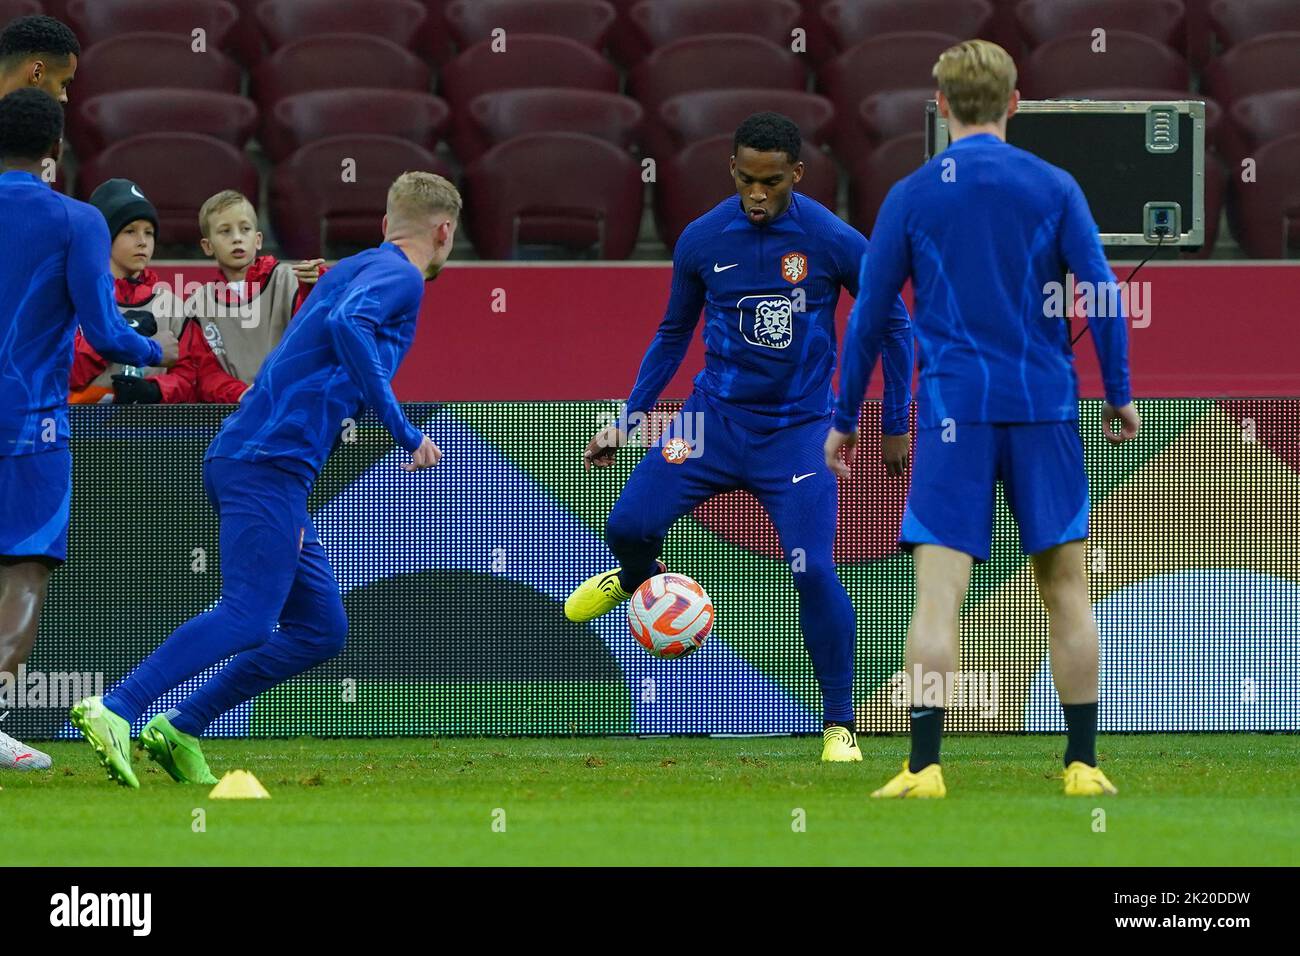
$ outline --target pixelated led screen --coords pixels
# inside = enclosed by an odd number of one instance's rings
[[[369,417],[334,452],[312,495],[313,517],[340,581],[351,627],[347,649],[331,662],[221,717],[213,735],[489,735],[806,733],[820,730],[820,696],[799,632],[794,585],[769,522],[751,498],[737,492],[713,499],[674,526],[663,555],[670,567],[695,577],[715,600],[716,625],[703,650],[681,661],[654,661],[630,636],[622,609],[587,625],[568,623],[562,600],[586,576],[614,565],[603,541],[604,520],[642,449],[625,449],[613,470],[584,472],[581,451],[616,406],[593,403],[408,404],[407,412],[443,448],[444,461],[430,473],[407,474],[389,436]],[[1088,561],[1102,648],[1101,729],[1112,731],[1300,730],[1300,400],[1143,400],[1144,432],[1138,441],[1114,448],[1101,439],[1098,402],[1082,402],[1081,419],[1093,504]],[[74,489],[69,563],[54,575],[31,671],[100,676],[109,688],[184,620],[210,607],[220,594],[216,520],[201,489],[201,456],[228,409],[215,406],[73,408]],[[905,731],[907,713],[899,676],[913,592],[913,560],[895,547],[908,479],[888,478],[879,463],[879,404],[867,404],[863,419],[862,464],[842,487],[836,561],[858,615],[855,698],[861,731]],[[946,721],[951,730],[1060,731],[1063,727],[1048,668],[1048,627],[1009,513],[999,501],[992,561],[976,568],[962,617],[962,673],[970,676]],[[4,729],[21,737],[71,736],[64,709],[29,702],[11,712]],[[158,703],[164,710],[195,686],[193,680]]]

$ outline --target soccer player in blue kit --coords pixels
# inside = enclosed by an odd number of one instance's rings
[[[825,465],[847,475],[856,440],[858,406],[882,341],[893,332],[892,315],[882,305],[911,277],[915,291],[914,324],[921,357],[915,462],[899,540],[916,560],[916,603],[906,641],[905,674],[917,686],[947,687],[958,663],[958,620],[973,561],[989,560],[997,480],[1001,480],[1050,619],[1051,667],[1067,725],[1064,783],[1066,795],[1110,795],[1117,791],[1096,763],[1099,640],[1084,573],[1090,499],[1078,426],[1078,388],[1068,326],[1044,303],[1070,270],[1104,302],[1117,287],[1084,195],[1070,174],[1006,143],[1006,121],[1018,106],[1015,63],[1000,46],[973,39],[944,51],[934,69],[940,113],[949,121],[951,146],[892,188],[879,213],[848,333],[838,409],[825,445]],[[1103,432],[1113,444],[1136,437],[1141,419],[1130,395],[1126,318],[1119,315],[1090,315],[1089,325],[1104,381]],[[946,791],[938,758],[946,700],[916,700],[911,705],[912,750],[901,772],[871,796],[888,798],[943,797]]]
[[[53,190],[42,174],[56,167],[61,155],[64,112],[58,101],[42,88],[25,86],[0,99],[0,254],[0,673],[16,674],[33,649],[51,570],[66,561],[71,497],[71,462],[67,405],[74,336],[78,326],[100,353],[117,362],[142,366],[175,363],[176,340],[164,331],[156,341],[139,335],[124,322],[114,302],[107,225],[97,209]],[[0,732],[0,769],[42,769],[50,767],[50,758]]]
[[[139,787],[130,759],[130,727],[158,697],[204,669],[234,655],[234,659],[175,708],[150,719],[140,738],[150,757],[179,782],[216,783],[196,739],[213,719],[231,708],[337,654],[346,642],[347,621],[337,582],[307,511],[308,492],[348,422],[369,406],[411,459],[401,466],[409,471],[433,467],[442,456],[437,446],[404,416],[389,384],[413,340],[426,282],[435,278],[451,251],[462,202],[453,184],[431,173],[407,172],[389,189],[383,245],[343,260],[321,279],[206,452],[203,483],[220,522],[222,597],[215,607],[184,624],[105,698],[89,697],[72,708],[72,722],[82,731],[111,778],[125,786]]]
[[[832,554],[837,515],[837,480],[821,457],[831,411],[831,381],[837,357],[835,310],[841,287],[856,295],[867,239],[822,205],[793,191],[804,173],[799,129],[789,118],[770,112],[751,115],[736,130],[731,168],[737,193],[688,225],[675,245],[670,300],[620,420],[592,438],[584,455],[587,466],[609,467],[638,417],[646,414],[677,371],[704,310],[705,365],[681,414],[633,471],[607,522],[607,541],[620,566],[587,579],[565,601],[566,617],[580,623],[609,612],[664,566],[657,559],[670,525],[711,496],[739,488],[751,492],[768,512],[794,571],[802,633],[824,698],[823,761],[861,761],[855,735],[852,690],[856,631],[852,604],[835,570]],[[908,452],[912,349],[907,312],[895,289],[884,306],[889,326],[884,354],[884,458],[889,474],[902,475]]]

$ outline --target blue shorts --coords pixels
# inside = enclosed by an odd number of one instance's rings
[[[939,544],[971,555],[976,561],[987,561],[990,555],[997,481],[1001,480],[1011,512],[1018,525],[1022,550],[1031,555],[1069,541],[1088,538],[1089,494],[1078,421],[1065,422],[956,425],[947,442],[942,427],[917,431],[911,484],[900,532],[900,543],[907,551],[918,544]]]
[[[35,560],[52,566],[66,561],[70,512],[72,466],[70,450],[63,448],[27,455],[0,456],[0,562],[9,563],[24,560]]]

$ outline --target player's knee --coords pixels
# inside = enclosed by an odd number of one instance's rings
[[[827,594],[835,590],[843,590],[841,583],[830,555],[817,555],[795,554],[790,564],[796,589],[802,594],[814,595],[819,594]]]
[[[644,541],[645,532],[641,522],[632,509],[616,505],[609,515],[606,526],[606,542],[614,553],[630,547],[635,547]]]
[[[343,606],[339,603],[329,611],[318,633],[318,640],[314,642],[319,661],[331,659],[341,653],[346,643],[348,632],[348,622]]]

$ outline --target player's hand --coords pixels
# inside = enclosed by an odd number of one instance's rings
[[[857,433],[846,433],[831,427],[824,446],[825,461],[829,469],[838,477],[845,478],[849,477],[851,467],[857,454]],[[843,461],[840,456],[842,449],[844,453]]]
[[[883,435],[882,446],[882,460],[885,466],[887,474],[891,476],[900,476],[906,473],[910,450],[910,433],[905,433],[901,435]]]
[[[628,436],[615,425],[611,425],[598,432],[590,441],[583,455],[584,468],[588,470],[592,467],[603,468],[611,467],[615,462],[617,450],[625,444]]]
[[[412,452],[410,461],[402,464],[403,471],[414,472],[434,467],[438,464],[442,456],[440,449],[425,435],[420,446]]]
[[[1108,403],[1103,404],[1102,415],[1102,425],[1105,439],[1113,444],[1119,444],[1136,438],[1140,430],[1141,424],[1141,418],[1135,404],[1131,402],[1117,409]],[[1112,428],[1112,424],[1115,419],[1119,419],[1121,427],[1118,432]]]
[[[170,368],[177,363],[179,356],[179,344],[177,338],[169,330],[160,330],[151,337],[161,346],[162,352],[161,366]]]
[[[320,258],[308,260],[303,260],[292,264],[293,271],[300,284],[312,285],[320,278],[319,270],[326,260]]]

